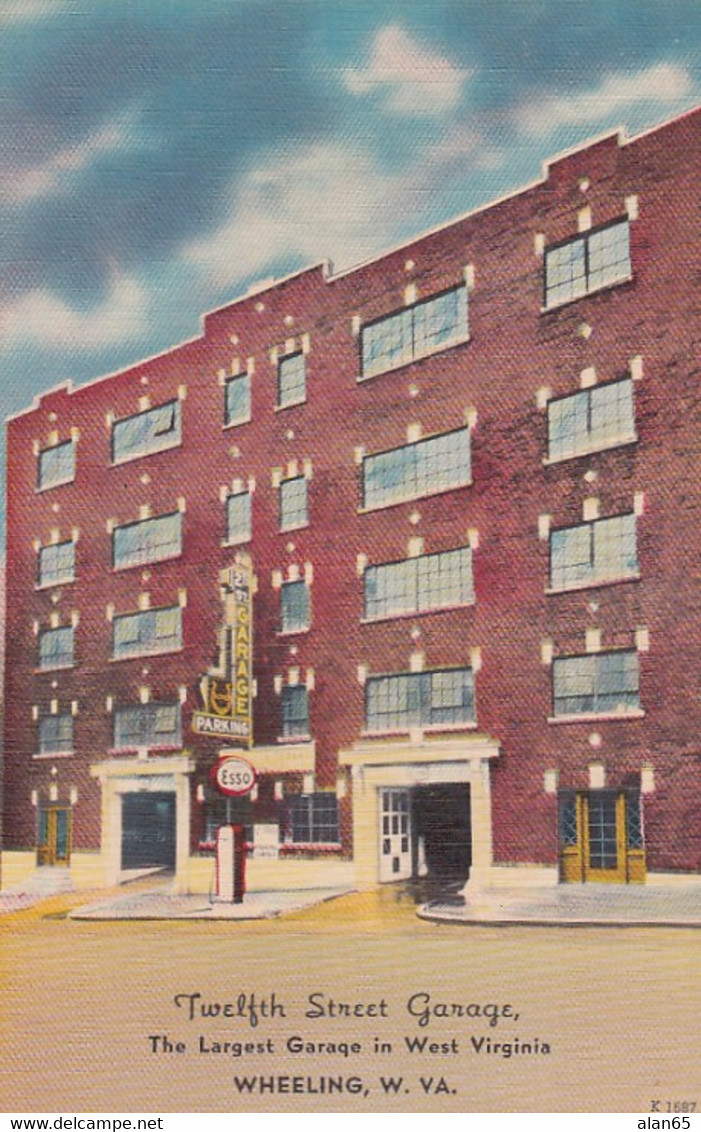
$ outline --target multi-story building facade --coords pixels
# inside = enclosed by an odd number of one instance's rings
[[[640,882],[698,873],[701,863],[699,519],[699,113],[695,111],[628,142],[614,134],[552,161],[539,182],[357,268],[334,275],[322,264],[266,286],[206,316],[201,337],[81,388],[54,388],[9,422],[5,789],[6,874],[70,860],[76,879],[120,880],[142,866],[173,866],[180,889],[207,891],[212,882],[214,832],[226,820],[243,823],[252,845],[249,877],[282,886],[353,876],[358,886],[418,875],[469,877],[469,886],[525,882]],[[253,794],[229,800],[211,785],[223,740],[191,729],[202,678],[226,657],[225,595],[228,571],[242,553],[255,569],[253,742],[247,754],[258,775]]]

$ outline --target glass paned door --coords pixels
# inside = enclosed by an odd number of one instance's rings
[[[409,791],[404,789],[381,789],[380,841],[380,857],[379,878],[381,882],[406,879],[410,878],[412,874],[411,818]]]
[[[37,865],[66,866],[70,863],[71,838],[71,810],[67,807],[52,806],[43,808],[38,812]]]
[[[560,874],[563,882],[642,883],[645,878],[645,856],[639,794],[600,790],[583,793],[565,793],[561,796],[559,814],[560,836]]]

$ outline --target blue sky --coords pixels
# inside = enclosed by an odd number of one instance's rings
[[[327,258],[340,270],[538,177],[543,158],[623,124],[630,136],[701,103],[701,3],[691,0],[0,0],[0,416],[27,406],[36,392],[70,378],[79,384],[198,334],[200,313],[224,304],[257,280]]]

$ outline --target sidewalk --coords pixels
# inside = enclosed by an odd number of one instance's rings
[[[498,889],[486,890],[463,901],[459,896],[430,900],[416,911],[422,919],[468,925],[481,924],[493,925],[628,926],[668,926],[701,927],[701,877],[698,882],[677,887],[669,886],[571,884],[529,889]]]
[[[247,892],[242,903],[236,904],[219,902],[203,894],[173,894],[168,886],[150,891],[135,893],[78,907],[69,913],[69,918],[77,920],[162,920],[169,919],[192,920],[238,920],[269,919],[328,901],[352,891],[347,888],[327,888],[284,891],[265,890]]]

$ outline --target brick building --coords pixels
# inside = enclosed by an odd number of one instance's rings
[[[613,134],[552,161],[539,182],[354,269],[334,275],[322,264],[266,285],[205,317],[201,337],[81,388],[53,388],[9,422],[5,780],[6,875],[70,861],[76,880],[116,881],[143,867],[173,866],[181,890],[207,891],[212,885],[214,831],[226,820],[246,825],[252,879],[282,886],[353,877],[358,886],[419,875],[469,878],[469,885],[586,881],[649,882],[701,869],[701,747],[699,736],[701,481],[699,474],[699,111],[627,141]],[[228,799],[211,785],[223,740],[191,730],[203,675],[227,675],[227,579],[241,553],[254,568],[253,741],[247,756],[259,775],[252,795]]]

